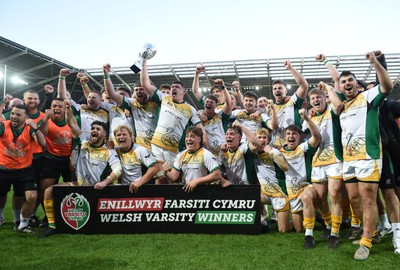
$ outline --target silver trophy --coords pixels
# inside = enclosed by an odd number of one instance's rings
[[[138,73],[142,70],[142,66],[143,60],[146,60],[151,59],[156,53],[158,51],[153,48],[155,47],[153,44],[147,43],[145,44],[144,45],[142,50],[139,54],[139,57],[135,62],[130,68],[133,72],[137,74]]]

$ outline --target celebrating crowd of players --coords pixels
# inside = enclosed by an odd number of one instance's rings
[[[143,184],[168,184],[182,182],[184,191],[191,192],[200,184],[220,184],[223,188],[230,185],[261,184],[262,224],[267,227],[267,204],[271,205],[276,217],[279,233],[292,231],[305,232],[304,248],[316,247],[313,233],[317,212],[321,214],[326,230],[321,237],[328,239],[328,248],[339,247],[339,229],[349,220],[350,206],[352,215],[350,232],[347,238],[355,241],[359,247],[353,256],[357,260],[367,260],[372,243],[380,242],[380,236],[393,233],[394,252],[400,255],[400,206],[396,188],[400,183],[400,174],[394,164],[398,164],[399,128],[395,120],[400,116],[400,103],[386,98],[394,87],[385,68],[384,55],[379,51],[367,53],[366,57],[376,71],[378,82],[367,89],[349,70],[339,73],[323,54],[317,55],[315,60],[326,65],[333,79],[334,87],[321,81],[317,88],[310,91],[306,80],[287,60],[282,64],[293,76],[299,87],[292,96],[288,96],[285,81],[274,81],[272,92],[275,102],[252,92],[241,93],[239,82],[234,81],[230,92],[222,79],[216,79],[210,95],[204,96],[199,90],[199,76],[206,68],[201,65],[196,67],[192,90],[203,109],[198,111],[183,100],[187,87],[180,81],[158,87],[151,84],[147,71],[147,60],[144,60],[139,83],[135,84],[133,94],[126,88],[115,88],[110,78],[111,65],[103,65],[104,87],[102,93],[89,89],[89,77],[82,72],[78,75],[87,103],[79,104],[70,98],[65,79],[72,73],[67,69],[60,70],[56,99],[52,99],[54,88],[46,84],[46,100],[39,109],[39,95],[31,90],[25,92],[22,100],[7,95],[0,105],[0,111],[8,105],[9,112],[1,114],[0,136],[0,225],[4,223],[4,209],[11,184],[14,191],[12,206],[16,232],[35,233],[32,224],[48,227],[41,236],[45,237],[56,234],[52,190],[53,185],[91,185],[100,190],[111,184],[127,185],[130,192],[136,192]],[[36,210],[42,204],[47,217],[41,223],[36,216]],[[386,203],[381,204],[380,188]]]

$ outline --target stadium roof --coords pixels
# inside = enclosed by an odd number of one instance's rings
[[[4,67],[7,66],[7,84],[3,84],[4,78],[0,78],[0,82],[6,87],[6,92],[18,97],[26,90],[32,89],[42,93],[45,84],[57,85],[59,70],[63,68],[68,68],[77,73],[79,69],[59,61],[2,37],[0,37],[0,70],[4,75]],[[203,62],[207,72],[200,75],[200,88],[204,91],[208,91],[214,79],[220,78],[224,80],[228,86],[235,80],[239,80],[244,91],[250,90],[268,97],[272,97],[271,88],[272,82],[277,79],[283,79],[288,84],[296,84],[289,71],[284,68],[282,62],[288,59],[276,58],[273,59],[237,60],[227,61]],[[190,90],[195,70],[198,63],[183,63],[152,65],[149,59],[148,71],[150,78],[154,85],[159,86],[164,83],[170,83],[176,80],[181,80]],[[367,82],[374,81],[376,74],[370,63],[366,60],[364,55],[339,55],[326,57],[335,65],[339,71],[350,70],[355,74],[357,78]],[[289,59],[297,70],[305,76],[311,88],[321,81],[330,82],[331,78],[325,66],[321,63],[315,61],[314,57],[297,57]],[[392,94],[393,98],[400,99],[400,53],[385,54],[390,77],[395,84],[395,88]],[[133,84],[139,80],[139,74],[135,74],[127,67],[113,67],[111,78],[115,86],[127,86],[132,89]],[[102,86],[102,68],[91,68],[85,70],[91,79],[90,87],[100,90]],[[83,94],[78,80],[72,75],[67,78],[67,86],[74,99],[79,99]],[[14,75],[19,76],[21,84],[17,85],[10,82]],[[293,91],[297,87],[291,87]]]

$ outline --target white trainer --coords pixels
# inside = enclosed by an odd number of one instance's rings
[[[399,254],[400,256],[400,238],[393,238],[392,242],[393,242],[394,249],[394,253],[397,254]]]
[[[393,233],[392,228],[392,226],[388,227],[384,227],[379,231],[378,232],[381,237],[388,235]]]

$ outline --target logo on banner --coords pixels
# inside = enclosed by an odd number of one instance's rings
[[[72,193],[65,196],[61,203],[61,215],[64,221],[73,229],[78,230],[82,228],[88,221],[90,217],[90,205],[88,201],[84,196],[77,193]]]

